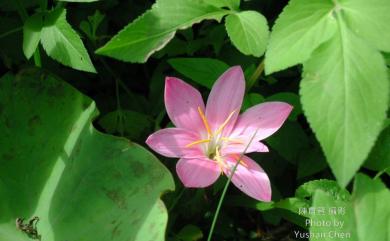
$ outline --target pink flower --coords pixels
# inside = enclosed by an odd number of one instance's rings
[[[235,164],[240,161],[232,178],[233,184],[246,194],[258,200],[271,201],[271,188],[269,178],[262,168],[251,158],[244,156],[238,160],[255,133],[256,134],[245,153],[256,152],[268,152],[267,146],[260,142],[277,131],[285,121],[292,109],[289,104],[281,102],[269,102],[256,105],[239,115],[240,110],[245,90],[245,82],[242,70],[238,65],[229,69],[219,77],[211,90],[206,107],[199,92],[193,87],[179,79],[171,77],[166,77],[165,90],[165,104],[168,115],[176,128],[161,129],[149,136],[146,142],[153,150],[164,156],[180,158],[176,166],[177,173],[184,186],[197,188],[206,187],[214,183],[222,173],[231,176],[231,171]]]

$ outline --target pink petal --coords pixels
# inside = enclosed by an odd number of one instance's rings
[[[209,186],[215,182],[218,178],[220,176],[221,172],[220,168],[216,162],[208,159],[203,158],[193,159],[187,159],[183,158],[179,160],[176,166],[176,170],[179,177],[185,187],[189,187],[200,188]]]
[[[251,138],[241,137],[243,138],[237,137],[236,136],[235,140],[241,140],[242,142],[243,143],[233,142],[229,142],[222,147],[221,151],[222,155],[233,154],[237,153],[240,154],[244,153],[259,152],[269,152],[269,151],[268,147],[264,144],[258,141],[254,140],[250,141]]]
[[[267,175],[261,167],[253,160],[246,156],[242,156],[241,160],[243,163],[238,165],[236,170],[233,175],[232,180],[233,184],[243,192],[249,196],[255,199],[266,202],[271,201],[271,188],[270,181]],[[229,168],[225,168],[224,172],[227,176],[231,176],[231,171],[236,164],[237,160],[240,157],[237,155],[231,155],[226,158],[226,162]]]
[[[250,137],[257,131],[256,135],[255,140],[259,141],[268,137],[277,131],[282,125],[285,121],[292,110],[292,106],[286,103],[282,102],[267,102],[265,103],[259,104],[250,108],[241,115],[238,118],[233,132],[236,134],[239,133]]]
[[[199,135],[196,133],[185,129],[177,128],[165,128],[167,129],[162,129],[154,133],[147,138],[146,143],[149,147],[158,153],[164,156],[171,157],[199,157],[204,155],[199,145],[195,145],[190,147],[185,146],[189,144],[200,139]]]
[[[215,130],[219,128],[221,124],[225,122],[225,121],[234,110],[235,112],[226,126],[223,131],[224,135],[227,135],[233,127],[239,113],[241,106],[245,90],[245,82],[243,73],[241,67],[237,66],[229,68],[225,73],[221,75],[214,85],[211,91],[207,101],[206,110],[206,116],[210,124],[212,130]]]
[[[206,130],[203,123],[198,111],[198,106],[204,112],[205,109],[203,100],[201,95],[198,90],[194,88],[180,79],[171,77],[167,77],[165,84],[165,104],[167,112],[169,117],[176,127],[192,130],[198,132]]]

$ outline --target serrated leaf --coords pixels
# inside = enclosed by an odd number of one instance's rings
[[[268,28],[267,21],[264,16],[259,13],[255,11],[244,11],[236,13],[227,15],[225,24],[227,32],[232,42],[237,49],[241,52],[246,55],[251,55],[259,57],[264,53],[268,40],[269,32]]]
[[[210,89],[221,74],[226,71],[229,67],[227,64],[217,59],[205,58],[174,58],[168,60],[168,63],[177,71],[187,77],[191,79],[197,83]]]
[[[95,73],[97,73],[84,46],[79,36],[72,28],[66,20],[66,9],[57,9],[50,12],[45,16],[44,25],[41,34],[41,42],[44,49],[49,56],[61,63],[75,69]]]
[[[301,99],[304,112],[322,147],[329,164],[340,185],[345,187],[367,157],[382,127],[388,106],[389,86],[385,65],[381,54],[356,36],[340,22],[337,34],[329,41],[314,52],[311,59],[304,64],[304,78],[301,83]]]
[[[388,24],[390,21],[390,4],[388,0],[372,0],[368,1],[364,0],[344,0],[339,4],[343,11],[343,15],[348,26],[354,33],[374,44],[376,48],[383,51],[390,52],[390,25]]]
[[[240,0],[206,0],[207,3],[215,6],[220,8],[221,7],[228,7],[229,9],[238,11],[239,9],[240,4]]]
[[[92,122],[98,113],[95,103],[64,82],[48,74],[34,70],[25,70],[15,77],[9,74],[0,79],[0,130],[2,134],[0,138],[0,177],[0,241],[25,241],[30,240],[27,235],[15,227],[15,220],[19,217],[29,220],[33,215],[40,218],[37,229],[43,240],[81,240],[85,241],[108,240],[164,240],[167,217],[167,211],[159,198],[162,192],[174,187],[173,179],[167,169],[146,149],[125,139],[103,134],[94,128]]]
[[[40,13],[30,16],[25,22],[23,28],[23,50],[24,54],[28,60],[32,55],[33,55],[37,48],[41,37],[41,32],[43,25],[43,17],[44,15]]]
[[[336,181],[324,179],[320,179],[318,180],[310,181],[305,183],[299,187],[298,188],[295,193],[295,196],[299,198],[304,199],[308,198],[312,200],[313,197],[316,191],[320,190],[327,194],[328,195],[332,196],[333,199],[338,200],[348,200],[350,199],[350,195],[348,191],[343,188],[340,187]]]
[[[280,15],[273,26],[266,54],[265,63],[265,72],[268,74],[284,69],[305,61],[309,58],[312,52],[320,45],[332,37],[336,30],[336,22],[332,14],[334,7],[333,1],[329,0],[291,0]]]
[[[107,43],[96,51],[96,53],[112,57],[124,61],[140,63],[146,62],[151,55],[165,46],[174,36],[177,30],[187,28],[198,22],[208,19],[213,19],[219,21],[228,11],[205,3],[204,1],[194,0],[158,0],[152,7],[152,9],[148,11],[134,21],[130,23]]]
[[[320,238],[325,241],[338,240],[370,241],[385,240],[389,240],[390,220],[390,206],[387,204],[390,199],[390,192],[380,180],[373,180],[363,174],[358,174],[355,179],[353,196],[350,201],[335,200],[333,197],[320,190],[315,193],[312,207],[317,208],[321,207],[325,209],[325,215],[321,215],[315,214],[311,216],[312,225],[310,225],[310,232],[314,234],[328,234]],[[320,240],[312,236],[310,240]],[[337,213],[328,213],[333,209]],[[322,224],[328,223],[330,225],[320,225]],[[340,223],[344,224],[341,227]]]

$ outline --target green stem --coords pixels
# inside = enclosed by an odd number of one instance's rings
[[[178,195],[172,203],[168,210],[168,212],[171,212],[178,202],[184,193],[185,189],[186,188],[182,188],[182,189]]]
[[[251,89],[256,82],[259,77],[260,77],[264,70],[264,58],[257,67],[254,72],[251,76],[248,81],[247,88],[247,92]]]
[[[124,136],[124,135],[123,115],[121,106],[120,102],[119,89],[119,85],[118,83],[119,81],[116,77],[115,82],[115,88],[116,98],[117,106],[119,127],[119,132],[122,137]]]
[[[41,59],[39,51],[39,46],[37,46],[37,48],[34,53],[33,58],[34,56],[34,62],[35,66],[39,67],[40,69],[42,66]]]
[[[383,170],[377,173],[373,179],[378,179],[383,173],[387,172],[387,171],[389,168],[390,167],[386,168]]]
[[[216,223],[222,204],[228,188],[232,178],[239,164],[241,159],[244,155],[244,154],[247,150],[249,146],[252,142],[257,133],[258,130],[257,129],[247,145],[244,150],[239,157],[235,165],[232,170],[231,174],[229,176],[227,181],[225,185],[221,196],[215,213],[213,219],[210,230],[208,236],[207,241],[211,241],[211,239]]]
[[[1,34],[0,35],[0,39],[7,36],[22,30],[23,28],[24,27],[19,27],[14,29],[13,29]]]

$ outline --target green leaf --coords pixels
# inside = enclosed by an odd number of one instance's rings
[[[0,80],[0,130],[2,134],[0,138],[0,177],[0,241],[25,241],[30,240],[27,235],[15,227],[15,220],[19,217],[29,219],[34,215],[40,218],[37,229],[43,240],[81,240],[85,241],[108,240],[164,240],[167,217],[165,206],[159,198],[162,192],[174,187],[173,179],[168,170],[149,152],[142,147],[125,139],[104,134],[94,129],[92,121],[98,113],[95,103],[64,82],[50,75],[30,69],[16,76],[6,75]]]
[[[268,40],[269,32],[268,28],[267,21],[264,16],[259,13],[255,11],[245,11],[236,13],[227,16],[225,25],[228,34],[232,42],[237,49],[241,52],[246,55],[252,55],[258,57],[262,56],[266,48]]]
[[[265,63],[265,69],[266,75],[278,71],[306,61],[314,50],[321,44],[330,39],[335,32],[336,28],[336,22],[332,14],[334,7],[333,1],[329,0],[291,0],[277,19],[271,33],[269,43],[266,54]]]
[[[348,191],[343,188],[340,187],[336,181],[324,179],[319,179],[321,180],[316,180],[307,182],[302,185],[296,190],[295,195],[297,197],[303,199],[308,198],[312,199],[316,191],[320,190],[327,194],[328,195],[332,196],[333,199],[338,200],[348,200],[350,199],[350,195]]]
[[[229,9],[238,11],[239,9],[240,4],[240,0],[205,0],[207,3],[215,6],[220,8],[223,7],[228,7]]]
[[[23,50],[24,54],[28,60],[33,55],[37,48],[41,37],[41,32],[43,25],[43,17],[44,15],[40,13],[30,16],[25,22],[23,28]]]
[[[313,199],[313,208],[325,208],[325,215],[315,214],[311,216],[312,225],[310,225],[310,232],[314,234],[319,234],[323,233],[328,234],[320,239],[325,241],[338,240],[371,241],[384,240],[388,240],[390,227],[390,206],[387,204],[390,199],[390,192],[380,180],[373,180],[363,174],[358,174],[355,179],[354,190],[351,201],[336,200],[331,196],[321,190],[317,191]],[[335,208],[338,211],[334,214],[327,212]],[[329,223],[329,226],[321,225],[315,225],[315,223]],[[320,240],[313,237],[309,240]],[[342,227],[336,224],[343,223]]]
[[[112,57],[124,61],[141,63],[146,62],[151,55],[165,46],[174,36],[176,31],[180,29],[185,29],[197,23],[207,19],[213,19],[219,21],[228,11],[207,4],[203,1],[197,0],[158,0],[152,7],[152,9],[148,11],[131,23],[130,23],[107,43],[96,51],[96,53]]]
[[[345,20],[349,28],[355,33],[365,39],[374,44],[377,49],[387,52],[390,52],[390,25],[388,24],[390,21],[390,4],[388,0],[373,0],[369,1],[361,0],[344,0],[339,4],[343,12],[343,16],[345,16]]]
[[[301,99],[305,114],[323,149],[328,162],[340,185],[345,187],[367,157],[376,139],[381,130],[388,106],[389,86],[384,60],[380,53],[373,49],[354,34],[341,22],[336,35],[329,41],[314,52],[311,59],[304,64],[304,78],[301,83]]]
[[[300,153],[298,162],[298,166],[297,179],[299,179],[310,176],[323,170],[327,168],[328,166],[326,162],[326,160],[322,151],[318,145],[315,146],[317,147],[306,150],[304,150]]]
[[[294,120],[294,122],[297,118],[302,112],[302,107],[300,102],[299,97],[297,94],[290,92],[280,92],[266,98],[266,101],[279,101],[286,102],[292,105],[293,107],[293,109],[291,113],[288,118],[290,120]]]
[[[264,102],[265,98],[261,95],[257,93],[250,93],[246,95],[245,94],[244,99],[242,105],[242,111],[244,111],[253,106],[261,103]]]
[[[201,229],[198,227],[194,225],[186,225],[181,229],[177,235],[178,238],[183,241],[195,241],[199,240],[203,238],[203,234]]]
[[[382,132],[376,142],[375,145],[371,151],[367,160],[365,164],[365,168],[366,167],[373,170],[380,171],[385,170],[385,169],[390,167],[390,126],[387,126]]]
[[[226,71],[229,67],[227,64],[217,59],[205,58],[174,58],[168,60],[168,63],[177,71],[187,77],[191,79],[197,83],[210,89],[221,74]]]
[[[269,146],[276,150],[280,155],[292,164],[296,164],[298,159],[301,152],[309,147],[309,141],[307,136],[300,125],[296,122],[287,121],[283,125],[279,131],[274,135],[268,138],[267,142]],[[292,142],[286,142],[286,140],[295,140]]]
[[[43,47],[48,55],[59,62],[67,66],[69,66],[75,69],[95,73],[97,73],[79,36],[72,28],[66,20],[66,9],[57,9],[50,12],[45,16],[44,25],[41,34],[41,42]]]

